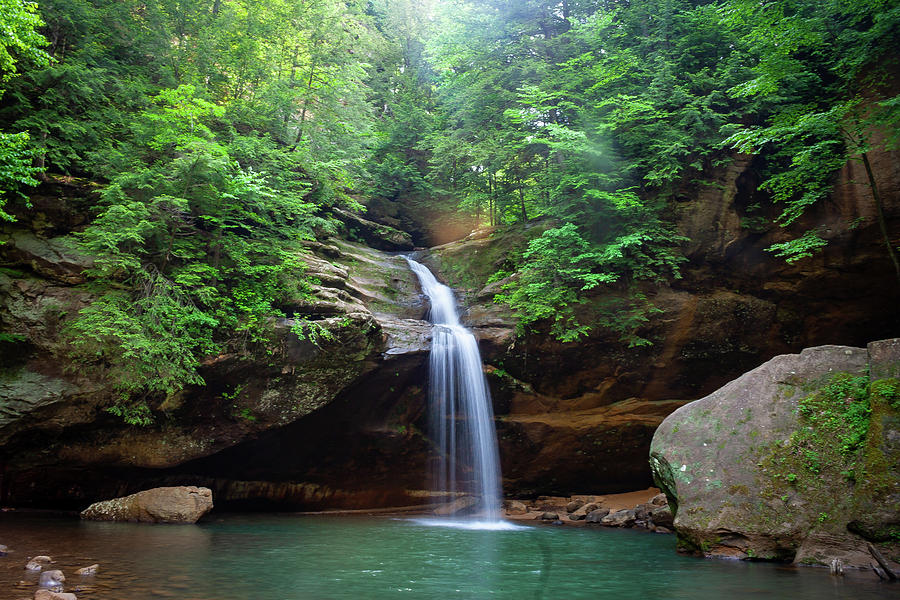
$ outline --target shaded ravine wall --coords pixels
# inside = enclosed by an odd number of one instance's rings
[[[191,389],[173,399],[155,428],[133,429],[102,410],[113,400],[103,381],[66,370],[56,348],[59,324],[90,297],[79,285],[84,261],[58,248],[53,239],[84,224],[85,187],[59,181],[39,189],[33,212],[22,215],[12,243],[0,248],[0,276],[0,317],[4,331],[26,335],[28,342],[2,351],[0,390],[0,504],[81,509],[88,502],[165,483],[199,483],[213,486],[219,508],[350,508],[410,504],[428,500],[422,489],[430,447],[423,403],[428,330],[422,319],[427,308],[413,279],[398,257],[334,239],[312,245],[311,269],[321,275],[315,302],[285,308],[330,322],[352,324],[335,344],[316,348],[292,338],[284,323],[276,357],[218,356],[203,367],[208,387]],[[821,254],[791,267],[763,250],[788,235],[780,230],[757,232],[740,226],[748,206],[759,202],[753,161],[743,157],[716,175],[718,185],[683,190],[671,212],[690,239],[683,280],[645,291],[664,312],[642,333],[655,342],[650,348],[630,349],[601,330],[579,344],[561,344],[538,332],[516,339],[510,314],[490,301],[496,290],[486,284],[517,232],[483,233],[430,251],[425,258],[461,296],[466,320],[480,339],[498,421],[505,491],[509,495],[600,493],[645,487],[651,482],[646,457],[653,431],[667,414],[778,354],[827,343],[853,345],[900,334],[900,295],[872,216],[872,209],[855,162],[844,169],[833,197],[808,215],[797,230],[824,223],[832,244]],[[900,242],[900,178],[896,154],[880,153],[872,157],[886,202],[895,244]],[[845,224],[858,215],[865,219],[855,230]],[[237,398],[227,399],[241,385]]]

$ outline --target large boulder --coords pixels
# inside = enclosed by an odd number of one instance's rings
[[[208,488],[189,486],[155,488],[120,498],[94,503],[81,513],[81,518],[86,520],[139,522],[148,523],[195,523],[213,508],[212,493]]]
[[[825,346],[810,348],[798,354],[777,356],[704,398],[678,409],[663,422],[652,440],[650,460],[656,482],[667,494],[681,548],[719,557],[773,559],[824,565],[837,558],[848,566],[867,567],[873,560],[866,543],[875,542],[889,559],[900,560],[900,380],[876,376],[895,373],[900,360],[898,339],[871,343],[868,348]]]

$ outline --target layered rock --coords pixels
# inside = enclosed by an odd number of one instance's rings
[[[423,365],[430,342],[430,326],[422,320],[427,307],[403,259],[350,242],[309,243],[309,252],[300,255],[318,284],[280,308],[291,316],[276,323],[273,343],[256,354],[229,354],[207,357],[200,369],[207,386],[189,388],[151,404],[156,424],[147,428],[129,426],[104,410],[116,401],[101,372],[87,373],[70,368],[59,332],[66,319],[92,301],[91,292],[78,286],[89,260],[72,252],[62,237],[77,219],[52,203],[64,194],[76,195],[70,186],[59,183],[58,188],[36,195],[30,233],[10,228],[0,252],[0,322],[4,336],[0,341],[0,503],[81,508],[93,501],[161,485],[201,483],[215,490],[223,506],[267,503],[284,507],[359,506],[421,502],[427,446],[421,435]],[[300,317],[311,319],[332,337],[315,342],[300,338],[292,331]],[[346,465],[369,458],[368,475],[353,473]],[[238,450],[225,462],[203,461],[233,448]],[[243,445],[255,443],[261,459],[257,461]],[[394,468],[400,473],[394,479],[382,476]],[[335,446],[323,452],[323,442]]]
[[[900,293],[875,217],[874,206],[859,164],[849,163],[838,176],[831,200],[812,207],[792,231],[771,225],[779,210],[758,188],[757,167],[749,157],[737,156],[729,166],[709,174],[709,185],[681,189],[671,211],[679,231],[690,239],[683,248],[688,261],[682,268],[683,278],[666,285],[645,286],[642,291],[661,312],[638,332],[653,345],[628,349],[612,332],[596,329],[578,343],[560,343],[540,329],[516,337],[514,315],[493,300],[505,281],[487,282],[497,270],[513,268],[509,255],[554,222],[539,218],[518,229],[485,229],[457,242],[433,248],[423,260],[463,296],[464,320],[480,340],[497,412],[505,486],[508,494],[565,494],[588,488],[599,493],[647,487],[651,476],[643,464],[655,426],[681,403],[704,396],[774,356],[824,344],[863,345],[871,339],[900,334]],[[886,215],[896,246],[900,232],[900,174],[896,152],[877,152],[871,157],[886,204]],[[831,243],[823,252],[791,265],[765,251],[771,245],[818,226]]]
[[[814,347],[797,354],[777,356],[702,399],[682,407],[668,417],[654,435],[650,456],[655,478],[675,510],[674,524],[683,548],[719,557],[778,559],[807,564],[829,565],[835,559],[848,566],[868,567],[873,558],[867,543],[881,544],[881,552],[896,561],[900,558],[900,445],[900,379],[882,376],[895,373],[900,363],[900,339],[869,343],[868,348],[841,346]]]

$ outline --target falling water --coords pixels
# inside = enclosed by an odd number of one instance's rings
[[[431,303],[430,318],[433,325],[430,359],[429,402],[434,439],[439,449],[439,460],[433,471],[433,484],[436,490],[448,492],[451,499],[464,495],[472,496],[477,502],[474,513],[484,518],[495,521],[499,520],[500,478],[499,459],[490,398],[482,368],[481,358],[474,335],[461,325],[452,290],[439,282],[424,265],[406,258]]]

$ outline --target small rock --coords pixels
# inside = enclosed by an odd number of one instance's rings
[[[623,509],[602,518],[600,522],[603,525],[614,527],[631,527],[636,523],[635,512],[633,509]]]
[[[38,585],[40,588],[44,588],[52,591],[61,592],[63,589],[63,582],[65,582],[65,576],[61,570],[49,570],[41,573]]]
[[[4,545],[0,545],[0,556],[5,556],[8,554],[8,550],[7,546]]]
[[[587,514],[585,520],[589,523],[600,523],[610,512],[610,508],[600,508],[594,510]]]
[[[595,503],[586,503],[568,516],[570,520],[577,521],[584,520],[589,513],[597,509],[598,505]]]
[[[648,503],[655,506],[663,506],[668,505],[668,501],[666,496],[664,493],[660,493],[652,498]]]
[[[641,521],[648,521],[650,514],[650,504],[640,504],[634,507],[635,516],[636,520]]]
[[[471,496],[464,496],[456,499],[449,503],[442,505],[434,510],[433,514],[437,516],[448,516],[461,515],[471,511],[478,503],[477,499]]]
[[[670,534],[673,533],[671,530],[665,527],[661,526],[656,526],[653,530],[654,533],[666,534]]]
[[[565,509],[566,513],[573,513],[583,506],[585,502],[578,500],[574,500],[566,504]]]
[[[38,589],[33,596],[34,600],[77,600],[76,594],[71,593],[67,593],[55,592],[45,589]]]
[[[674,525],[674,517],[667,504],[664,506],[657,506],[652,508],[649,512],[649,518],[655,526],[662,526],[668,528],[672,528]]]
[[[505,504],[505,510],[508,515],[519,515],[528,513],[527,506],[523,502],[515,500],[508,500]]]
[[[557,513],[551,512],[545,512],[540,515],[539,519],[546,521],[558,521],[559,517]]]
[[[551,524],[555,526],[560,526],[564,525],[564,521],[558,519],[554,521]]]
[[[78,569],[74,573],[81,576],[91,576],[96,574],[99,568],[99,564],[94,564],[89,566]]]
[[[41,555],[31,558],[26,564],[24,569],[31,571],[42,571],[44,564],[48,564],[52,562],[52,559],[48,556]]]

